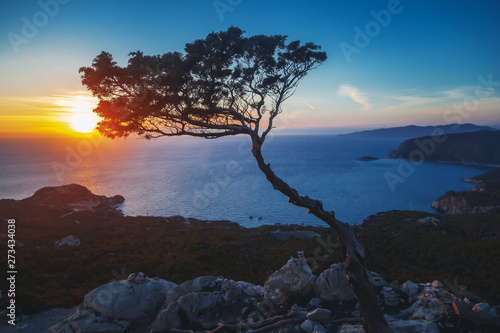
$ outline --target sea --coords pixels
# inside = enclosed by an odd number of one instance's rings
[[[180,137],[146,140],[135,138],[112,140],[91,136],[72,140],[40,139],[0,139],[0,198],[21,199],[28,197],[42,187],[76,183],[88,187],[94,194],[110,196],[119,194],[125,197],[125,202],[119,206],[127,216],[181,216],[207,220],[230,220],[246,227],[256,227],[261,225],[288,224],[323,226],[323,222],[308,214],[306,209],[287,203],[288,198],[274,189],[259,169],[251,153],[251,143],[248,137],[230,137],[213,140]],[[351,224],[360,224],[369,215],[390,210],[416,210],[435,213],[429,204],[448,190],[461,191],[471,189],[472,185],[461,180],[488,171],[492,168],[420,161],[411,162],[388,158],[389,151],[398,147],[405,138],[370,138],[328,135],[275,135],[268,138],[263,148],[263,155],[277,175],[298,191],[301,195],[322,201],[326,210],[335,212],[338,219]],[[361,156],[377,157],[372,161],[358,161]]]

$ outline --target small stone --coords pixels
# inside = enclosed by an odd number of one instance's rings
[[[306,314],[307,319],[315,321],[322,323],[326,323],[330,321],[331,317],[331,311],[327,309],[318,308]]]
[[[435,280],[432,283],[432,287],[435,288],[443,288],[443,283],[439,282],[441,281]]]
[[[407,280],[403,285],[401,289],[404,292],[409,296],[415,296],[418,292],[419,288],[417,284],[413,283],[414,282]]]
[[[384,289],[381,293],[383,295],[384,299],[384,303],[389,306],[395,306],[399,304],[399,297],[397,293],[395,292],[394,292],[390,287],[388,291],[385,286]]]
[[[363,325],[356,325],[346,324],[342,324],[342,326],[338,329],[337,333],[363,333],[365,332],[362,326]]]
[[[60,240],[57,241],[53,244],[57,247],[60,247],[65,245],[68,246],[80,246],[81,244],[80,240],[72,235],[70,235]]]
[[[481,303],[481,298],[477,295],[472,292],[465,290],[461,290],[458,292],[458,296],[462,298],[466,298],[475,304],[476,303]]]
[[[302,330],[309,333],[313,332],[314,326],[311,320],[305,320],[301,325]]]
[[[312,298],[309,302],[310,305],[314,307],[319,307],[321,304],[321,299],[319,298]]]
[[[351,312],[351,315],[355,318],[361,318],[361,312],[358,310],[353,310],[355,311]]]
[[[145,274],[141,272],[139,272],[135,278],[135,283],[143,283],[145,280]]]
[[[369,276],[370,283],[376,287],[382,287],[387,286],[388,283],[381,277],[379,276]]]
[[[321,325],[320,326],[319,324],[314,326],[313,333],[325,333],[327,332],[325,327]]]
[[[464,298],[463,301],[467,304],[471,306],[471,307],[475,305],[473,301],[469,300],[468,298]]]
[[[472,310],[477,312],[480,311],[487,311],[491,308],[490,307],[488,303],[478,303],[476,304],[475,304]]]
[[[134,273],[132,273],[128,276],[127,281],[134,281],[136,276],[136,274]]]

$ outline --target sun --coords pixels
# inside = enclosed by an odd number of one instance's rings
[[[60,95],[55,103],[64,114],[64,120],[66,123],[68,129],[78,133],[90,133],[94,131],[99,121],[101,120],[93,111],[97,106],[98,102],[96,98],[83,93],[78,92],[74,94]]]
[[[70,124],[72,129],[77,132],[82,133],[89,133],[94,131],[100,119],[97,115],[90,110],[86,110],[78,111],[75,110],[73,115],[70,118]]]

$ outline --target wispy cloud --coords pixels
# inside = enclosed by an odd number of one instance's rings
[[[300,110],[296,110],[290,113],[290,115],[294,117],[297,116],[301,115],[305,113],[305,111]]]
[[[341,84],[339,88],[338,94],[341,96],[345,97],[349,97],[355,102],[364,106],[362,110],[370,111],[373,107],[368,101],[368,99],[366,95],[360,90],[358,88],[348,84]]]
[[[441,92],[444,96],[445,97],[449,99],[461,99],[465,98],[469,96],[469,92],[466,89],[462,88],[455,88],[457,89],[446,90]]]
[[[428,97],[406,96],[386,96],[385,98],[402,101],[402,103],[386,107],[382,110],[386,111],[390,111],[402,108],[406,108],[421,105],[437,103],[444,101],[440,98]]]
[[[302,102],[310,108],[310,109],[315,110],[316,110],[316,108],[310,104],[306,103],[308,102]]]

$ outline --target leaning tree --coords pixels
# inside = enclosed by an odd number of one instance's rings
[[[292,204],[303,207],[334,229],[341,245],[342,256],[347,278],[358,299],[365,332],[390,332],[389,328],[384,318],[363,262],[364,256],[363,248],[357,241],[349,225],[336,219],[335,213],[324,208],[322,202],[300,194],[275,174],[262,155],[262,147],[277,118],[282,112],[284,102],[293,95],[300,80],[310,71],[326,60],[326,53],[320,51],[320,46],[310,43],[302,44],[298,41],[287,42],[287,36],[275,35],[271,36],[259,35],[244,38],[242,29],[232,27],[224,31],[211,33],[205,38],[186,44],[184,53],[170,52],[162,55],[148,56],[140,52],[131,53],[127,67],[119,67],[109,53],[103,52],[94,59],[91,67],[81,67],[82,83],[100,100],[95,112],[103,119],[98,125],[99,132],[108,137],[126,137],[131,134],[137,134],[149,139],[167,136],[192,136],[210,139],[241,134],[249,135],[252,142],[252,153],[260,169],[275,189],[287,196]]]

